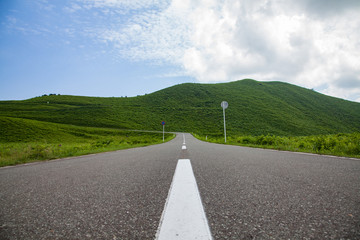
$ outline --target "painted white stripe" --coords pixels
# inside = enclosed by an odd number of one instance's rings
[[[300,152],[296,152],[283,150],[265,149],[260,149],[259,147],[259,150],[268,151],[279,152],[283,152],[296,154],[303,155],[314,156],[326,158],[334,158],[340,160],[351,160],[360,161],[360,159],[358,158],[344,157],[340,156],[324,155],[314,153]]]
[[[162,216],[156,236],[156,239],[161,240],[171,240],[175,239],[184,240],[194,239],[203,240],[212,240],[211,234],[203,207],[191,164],[189,159],[179,159],[177,165],[172,183]]]
[[[186,146],[184,144],[182,147],[182,150],[185,150],[186,148]]]
[[[183,142],[184,146],[186,143],[185,138],[185,134],[183,134]]]

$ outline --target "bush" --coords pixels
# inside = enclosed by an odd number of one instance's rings
[[[285,137],[269,135],[251,136],[239,136],[228,138],[229,139],[228,143],[238,145],[255,146],[278,149],[281,150],[300,151],[324,154],[329,154],[333,155],[346,156],[360,157],[360,133],[354,133],[350,134],[322,135],[313,136],[291,137]],[[223,143],[224,141],[222,137],[217,136],[208,137],[209,142]],[[205,140],[205,137],[200,137],[196,135],[200,139]]]
[[[52,151],[50,147],[49,146],[37,145],[35,146],[31,146],[29,147],[28,158],[33,159],[44,159],[49,157],[52,153]]]

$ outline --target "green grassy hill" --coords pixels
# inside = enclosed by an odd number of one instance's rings
[[[226,100],[230,107],[226,110],[228,134],[245,135],[252,135],[271,134],[283,136],[300,136],[321,134],[346,133],[360,131],[360,103],[352,102],[327,96],[308,89],[281,82],[260,82],[248,79],[229,83],[215,84],[180,84],[148,95],[128,98],[105,98],[70,96],[45,96],[22,101],[0,101],[0,116],[82,126],[101,127],[127,129],[162,130],[161,121],[166,121],[166,131],[181,131],[212,135],[221,134],[223,129],[221,101]]]

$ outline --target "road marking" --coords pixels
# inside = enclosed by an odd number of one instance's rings
[[[185,138],[185,134],[183,134],[183,145],[187,144],[186,143]]]
[[[164,209],[156,236],[156,240],[170,240],[175,239],[186,240],[190,239],[207,240],[212,240],[211,234],[200,196],[191,164],[190,159],[179,159],[177,165],[166,203]]]
[[[182,150],[186,150],[186,145],[183,145],[182,148]]]
[[[346,157],[341,156],[325,155],[313,153],[301,152],[297,152],[282,150],[269,149],[265,149],[257,148],[265,151],[282,152],[286,153],[290,153],[302,155],[314,156],[328,158],[334,158],[340,160],[349,160],[360,161],[360,159],[356,158]]]

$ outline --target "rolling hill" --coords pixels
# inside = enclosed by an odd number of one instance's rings
[[[226,100],[229,104],[226,114],[228,134],[261,135],[273,134],[283,136],[304,136],[309,135],[360,132],[360,103],[353,102],[327,96],[314,91],[286,83],[278,82],[259,82],[254,80],[246,79],[239,81],[217,84],[199,84],[189,83],[173,86],[147,95],[135,97],[109,98],[57,95],[38,97],[22,101],[0,101],[0,117],[18,118],[81,126],[150,130],[162,130],[161,121],[166,121],[166,131],[192,132],[202,134],[216,135],[222,133],[223,129],[221,101]]]

